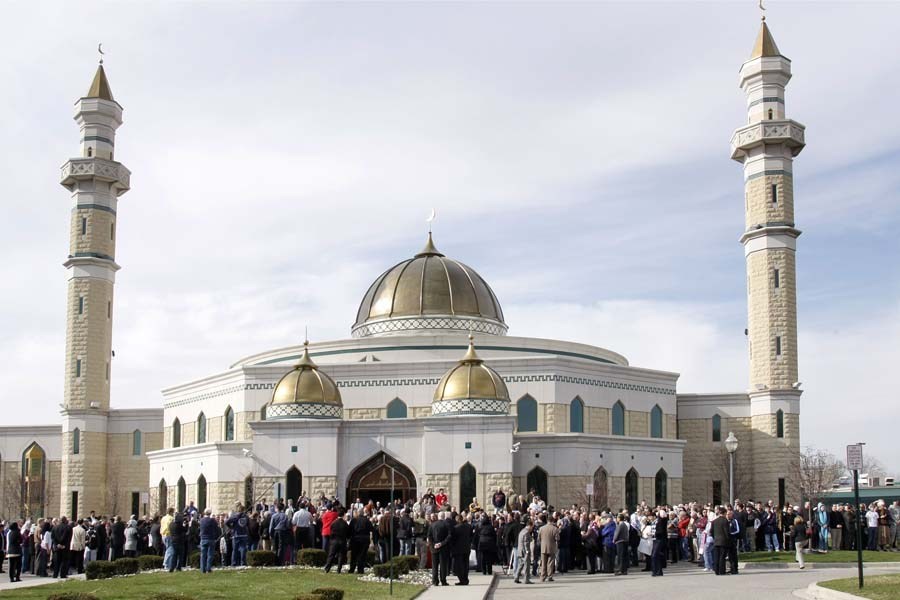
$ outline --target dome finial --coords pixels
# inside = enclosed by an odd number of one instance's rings
[[[444,255],[438,251],[433,242],[433,239],[431,231],[429,231],[427,240],[426,244],[422,250],[415,257],[432,256],[436,256],[443,257]]]
[[[295,368],[300,368],[307,367],[313,369],[318,369],[317,365],[313,362],[309,355],[308,347],[309,343],[307,338],[304,342],[303,353]]]
[[[477,354],[474,347],[474,337],[470,331],[468,337],[469,343],[467,352],[463,358],[460,362],[463,364],[479,364],[483,362]]]

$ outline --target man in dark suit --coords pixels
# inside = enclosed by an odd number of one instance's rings
[[[724,507],[719,507],[717,516],[712,525],[712,534],[714,539],[715,559],[715,571],[716,575],[726,575],[725,567],[729,544],[731,544],[730,527]]]
[[[438,519],[432,523],[427,536],[427,540],[432,552],[432,585],[436,586],[441,585],[445,586],[449,585],[446,580],[449,570],[450,554],[450,544],[452,531],[447,521],[447,515],[444,511],[438,514]]]
[[[472,541],[472,528],[470,524],[460,518],[454,527],[452,532],[450,549],[453,561],[454,574],[459,580],[455,585],[468,585],[469,581],[469,559]]]
[[[743,537],[743,531],[737,518],[733,510],[728,510],[726,515],[729,525],[729,535],[728,558],[730,569],[730,574],[734,575],[738,575],[738,541]]]
[[[662,576],[667,547],[667,535],[668,515],[665,510],[661,509],[658,514],[654,532],[651,561],[652,569],[652,576]]]
[[[345,562],[347,547],[347,541],[350,536],[350,527],[344,517],[345,513],[343,508],[337,510],[337,517],[331,523],[331,531],[328,537],[329,551],[324,570],[328,574],[333,566],[337,562],[337,573],[340,574]]]
[[[63,579],[68,578],[69,566],[69,552],[72,536],[72,529],[66,517],[62,516],[59,523],[51,531],[53,566],[53,578],[63,577]]]

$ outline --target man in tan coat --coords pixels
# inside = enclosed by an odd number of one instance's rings
[[[557,520],[555,515],[551,515],[547,524],[540,528],[538,532],[541,556],[540,559],[540,573],[541,581],[554,581],[553,576],[555,572],[555,562],[559,538],[559,530],[556,524]]]

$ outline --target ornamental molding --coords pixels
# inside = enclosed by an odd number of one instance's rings
[[[510,402],[508,400],[492,399],[455,399],[453,400],[444,400],[432,403],[432,416],[436,417],[454,415],[454,416],[465,415],[509,415]]]
[[[61,168],[60,180],[62,185],[71,190],[76,180],[95,178],[116,184],[118,196],[130,189],[130,171],[120,163],[99,158],[93,157],[91,158],[73,158],[66,162]]]
[[[342,407],[337,405],[320,403],[291,403],[289,404],[270,404],[265,407],[265,420],[294,419],[301,418],[328,419],[332,418],[337,419],[342,419]]]
[[[416,316],[412,317],[392,318],[376,321],[367,321],[354,326],[351,333],[353,338],[359,338],[385,334],[398,333],[411,331],[436,330],[462,331],[476,333],[481,333],[498,336],[505,336],[508,329],[506,325],[498,321],[474,317],[436,315],[429,317]]]

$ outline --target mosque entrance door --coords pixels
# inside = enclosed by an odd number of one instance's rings
[[[353,503],[358,497],[364,504],[369,501],[378,502],[383,506],[391,500],[391,485],[393,476],[394,499],[403,501],[416,498],[416,478],[410,469],[384,452],[380,452],[353,470],[348,479],[347,498],[347,503]]]

